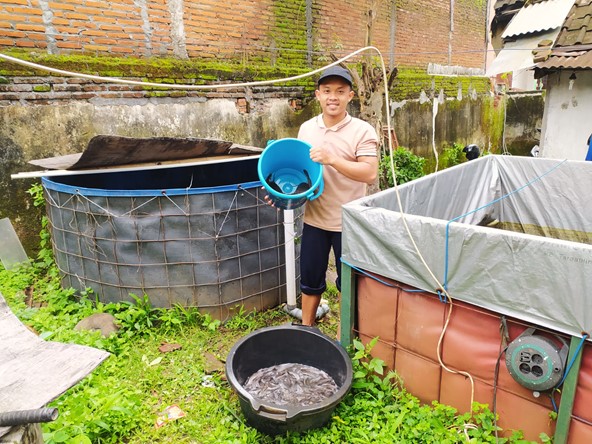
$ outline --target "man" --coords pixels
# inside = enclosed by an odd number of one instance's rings
[[[338,277],[336,283],[340,292],[341,258],[342,205],[366,194],[367,185],[376,179],[378,167],[377,150],[378,138],[375,130],[371,125],[348,114],[347,105],[354,98],[353,83],[349,71],[339,66],[333,66],[324,71],[319,78],[315,95],[320,104],[322,113],[301,125],[298,138],[311,144],[310,156],[313,161],[323,164],[324,190],[320,197],[306,203],[300,257],[301,265],[302,325],[315,325],[316,314],[322,294],[326,288],[326,274],[330,251],[333,247]]]

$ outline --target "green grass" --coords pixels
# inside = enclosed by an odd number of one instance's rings
[[[45,259],[31,267],[14,271],[0,270],[0,290],[17,316],[48,340],[79,343],[107,350],[113,354],[88,376],[51,404],[59,409],[60,415],[56,421],[42,425],[47,444],[60,443],[78,444],[91,443],[304,443],[473,443],[496,442],[493,414],[484,406],[475,403],[473,414],[460,415],[451,407],[435,403],[431,406],[421,405],[417,399],[405,391],[395,373],[384,373],[384,363],[368,354],[373,344],[365,347],[357,340],[351,351],[355,374],[351,391],[337,407],[329,423],[324,428],[272,437],[262,434],[245,422],[237,397],[220,369],[209,372],[206,355],[215,356],[222,363],[233,344],[241,337],[259,328],[294,321],[280,308],[254,313],[240,312],[223,325],[193,309],[178,307],[167,310],[152,308],[146,297],[136,297],[135,303],[102,304],[96,301],[92,293],[76,296],[73,290],[60,287],[55,267]],[[104,339],[96,332],[80,332],[72,329],[78,321],[96,311],[113,313],[122,327],[117,335]],[[325,295],[332,311],[318,326],[323,332],[334,337],[338,322],[337,290],[332,286]],[[186,415],[157,428],[154,423],[165,407],[177,405]],[[157,348],[164,343],[180,344],[181,349],[162,354]],[[497,442],[525,443],[518,431],[509,438],[500,438]],[[33,288],[33,309],[25,303],[27,288]],[[542,436],[543,443],[550,439]]]

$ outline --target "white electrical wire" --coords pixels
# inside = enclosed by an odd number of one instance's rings
[[[420,260],[428,273],[435,282],[437,290],[445,294],[449,303],[449,307],[447,317],[438,341],[437,350],[437,355],[440,366],[450,373],[465,375],[470,380],[471,386],[471,398],[469,411],[472,415],[472,407],[474,399],[474,381],[471,375],[467,372],[454,370],[447,367],[443,362],[441,355],[442,342],[451,317],[452,309],[452,299],[450,295],[443,285],[434,274],[425,260],[418,247],[407,223],[396,179],[394,164],[392,142],[390,135],[391,133],[389,104],[387,82],[387,76],[385,64],[382,55],[378,49],[374,47],[366,47],[373,49],[378,52],[383,73],[385,102],[388,137],[388,144],[389,146],[391,170],[393,178],[395,193],[400,210],[401,218],[408,236]]]
[[[474,397],[474,381],[471,375],[466,372],[449,369],[442,361],[441,352],[442,341],[450,320],[452,309],[452,298],[434,274],[425,260],[414,239],[406,220],[400,195],[396,181],[391,133],[391,122],[389,102],[389,94],[387,84],[387,73],[383,56],[379,49],[373,46],[365,46],[327,65],[300,75],[279,79],[238,83],[199,85],[177,84],[167,84],[137,81],[92,75],[62,70],[26,61],[0,53],[0,57],[10,62],[53,73],[67,76],[84,78],[97,81],[164,88],[169,89],[199,90],[222,89],[256,86],[289,82],[308,77],[321,72],[330,67],[340,64],[365,51],[374,51],[378,54],[382,70],[384,91],[389,153],[390,153],[390,166],[393,177],[395,193],[400,210],[401,218],[408,236],[421,262],[436,285],[437,291],[445,294],[449,302],[449,308],[446,320],[439,339],[437,349],[437,355],[440,366],[449,372],[463,375],[469,378],[471,385],[471,399],[470,410],[471,414]]]
[[[0,58],[18,64],[32,68],[66,76],[84,78],[97,81],[115,83],[171,89],[196,90],[226,89],[253,86],[261,86],[265,85],[289,82],[308,77],[320,72],[329,67],[334,66],[366,50],[371,47],[364,47],[334,62],[323,67],[303,74],[280,79],[276,79],[261,81],[257,81],[238,83],[200,85],[180,84],[168,84],[138,81],[129,80],[120,78],[99,76],[68,71],[50,67],[23,60],[0,53]]]

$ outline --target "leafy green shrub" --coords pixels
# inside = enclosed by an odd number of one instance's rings
[[[111,357],[90,375],[51,404],[60,411],[60,415],[56,421],[44,425],[44,441],[48,444],[60,443],[75,444],[89,444],[94,442],[111,443],[123,442],[122,437],[129,435],[131,431],[142,425],[142,418],[146,416],[142,406],[143,394],[139,387],[132,384],[123,384],[120,375],[120,367],[126,364],[115,357]]]
[[[393,161],[397,184],[400,185],[423,176],[424,174],[425,159],[412,153],[411,151],[403,147],[398,147],[393,153]],[[380,189],[386,189],[394,186],[392,166],[391,163],[391,156],[387,155],[382,157],[379,163],[379,183]]]
[[[37,261],[36,263],[37,267],[42,267],[57,276],[57,270],[54,266],[54,259],[51,247],[51,239],[49,229],[49,221],[48,217],[44,215],[41,219],[41,226],[42,228],[39,234],[40,236],[40,249],[37,256]],[[38,207],[45,206],[45,200],[43,192],[43,187],[39,182],[30,186],[32,187],[26,192],[31,195],[33,200],[33,206]]]
[[[439,165],[440,169],[444,169],[460,164],[465,161],[466,161],[466,157],[463,151],[464,145],[458,143],[454,143],[450,146],[447,146],[444,148],[442,153],[439,157]]]

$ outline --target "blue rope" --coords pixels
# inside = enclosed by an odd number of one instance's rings
[[[559,387],[562,385],[573,365],[573,364],[579,353],[581,348],[585,342],[586,339],[589,335],[586,333],[584,333],[582,338],[576,349],[575,353],[574,353],[570,362],[567,367],[561,380],[550,392],[550,397],[554,411],[554,412],[558,412],[558,410],[554,397],[555,392],[559,391]]]
[[[450,224],[464,217],[474,213],[480,210],[488,207],[510,196],[519,192],[528,187],[537,181],[541,180],[545,176],[549,174],[566,162],[567,158],[549,170],[528,182],[524,185],[484,205],[452,219],[447,222],[445,233],[445,253],[444,276],[443,288],[447,291],[448,283],[449,253],[449,236]]]
[[[558,410],[554,397],[554,392],[553,390],[550,394],[550,398],[554,412],[558,412]]]
[[[557,385],[557,387],[561,386],[562,382],[563,383],[572,367],[574,362],[577,357],[579,353],[581,348],[585,342],[585,341],[588,336],[585,332],[574,354],[573,355],[571,360],[565,371],[563,376],[561,380]]]

